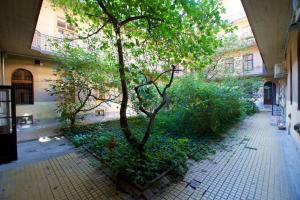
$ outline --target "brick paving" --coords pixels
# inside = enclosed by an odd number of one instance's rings
[[[87,153],[77,152],[67,153],[67,154],[33,164],[21,167],[16,169],[0,172],[0,200],[11,200],[24,199],[33,200],[38,199],[73,200],[80,199],[84,200],[91,199],[122,199],[126,198],[126,195],[117,191],[115,186],[106,175],[104,175],[99,169],[99,163]]]
[[[230,130],[231,136],[224,140],[224,147],[212,158],[199,162],[192,162],[189,170],[184,179],[176,183],[172,184],[159,194],[151,199],[183,199],[198,200],[202,199],[231,200],[239,199],[284,200],[295,200],[300,199],[300,164],[299,151],[297,146],[286,132],[276,130],[276,128],[270,124],[271,118],[270,113],[261,112],[245,120],[232,130]],[[0,172],[0,199],[59,199],[130,199],[129,196],[116,190],[116,187],[104,173],[98,169],[100,164],[92,157],[86,153],[70,152],[63,155],[31,164]]]
[[[203,199],[230,200],[241,199],[250,200],[254,199],[269,200],[300,200],[299,188],[300,184],[300,153],[297,146],[285,131],[278,131],[275,127],[270,124],[271,120],[270,113],[262,112],[242,122],[237,128],[232,130],[236,138],[229,137],[224,142],[226,147],[222,151],[218,152],[213,159],[195,163],[191,166],[183,181],[174,184],[155,199],[185,199],[198,200]],[[295,156],[288,157],[291,154],[286,154],[287,150],[294,153]],[[290,167],[294,165],[299,167],[295,168]],[[287,165],[288,160],[292,165]]]

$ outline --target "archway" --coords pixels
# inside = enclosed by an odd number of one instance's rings
[[[15,89],[15,100],[16,104],[32,104],[34,103],[33,88],[33,77],[30,71],[23,69],[16,69],[12,75],[12,79],[11,82]]]
[[[273,81],[269,81],[264,84],[264,104],[267,105],[272,105],[276,104],[276,87],[275,83],[271,82]]]

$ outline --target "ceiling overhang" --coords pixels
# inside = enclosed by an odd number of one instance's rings
[[[37,22],[40,10],[42,4],[42,0],[6,0],[0,2],[0,49],[9,53],[19,54],[24,55],[35,55],[36,51],[31,50],[31,46]]]
[[[291,23],[293,12],[292,14],[291,1],[289,0],[241,0],[246,13],[253,32],[261,54],[263,58],[264,62],[269,70],[273,70],[275,64],[280,63],[284,60],[284,58],[288,36],[289,27]]]

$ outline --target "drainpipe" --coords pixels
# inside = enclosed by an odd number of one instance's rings
[[[4,73],[5,67],[5,54],[2,50],[1,53],[1,57],[0,55],[1,61],[0,60],[1,64],[1,76],[2,80],[1,81],[1,85],[4,85],[5,83],[5,71]]]
[[[273,85],[273,80],[272,82],[271,91],[271,95],[272,109],[272,117],[274,114],[273,110],[274,112],[273,105],[274,104],[273,97],[273,88],[274,90]]]

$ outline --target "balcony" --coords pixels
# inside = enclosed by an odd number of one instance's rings
[[[274,69],[274,78],[283,78],[287,76],[287,71],[285,67],[284,69],[284,65],[280,64],[275,64]]]
[[[240,74],[239,72],[238,76],[247,76],[245,77],[254,76],[268,76],[270,75],[265,65],[257,65],[259,66],[254,66],[253,69],[249,70],[248,70],[241,68],[240,70]]]
[[[43,54],[54,54],[57,50],[56,45],[55,47],[56,42],[58,45],[62,40],[62,39],[55,37],[43,34],[36,30],[34,34],[33,41],[31,47],[31,49],[38,51]]]
[[[252,35],[251,37],[245,38],[244,37],[243,42],[246,48],[247,47],[248,47],[256,45],[256,41],[254,37]]]
[[[34,35],[32,44],[31,45],[31,49],[38,51],[43,54],[53,55],[56,51],[57,53],[58,47],[59,47],[64,44],[64,39],[65,39],[69,38],[67,36],[64,38],[60,38],[43,34],[36,30]],[[79,45],[82,47],[86,45],[80,44],[78,40],[70,40],[70,42],[69,44],[74,47]]]

